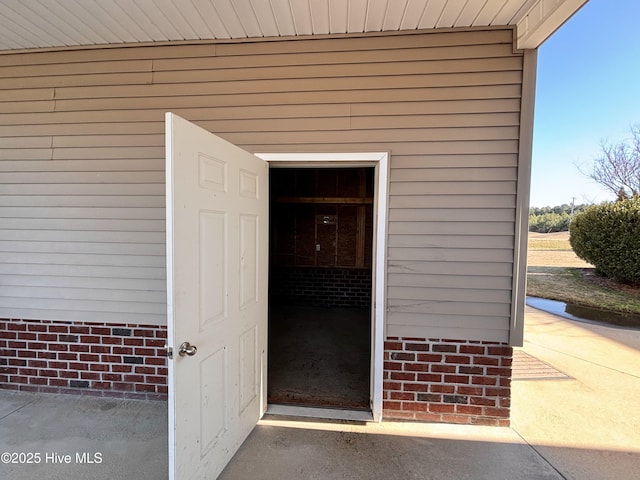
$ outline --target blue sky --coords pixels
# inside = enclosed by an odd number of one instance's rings
[[[580,173],[576,165],[580,165],[588,172],[594,158],[600,154],[600,140],[616,142],[629,138],[629,125],[640,124],[640,0],[591,0],[539,48],[531,189],[531,207],[553,206],[571,202],[574,197],[576,204],[613,200],[614,196]]]

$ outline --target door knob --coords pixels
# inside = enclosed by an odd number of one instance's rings
[[[194,345],[192,345],[188,342],[183,342],[180,346],[178,352],[179,356],[183,357],[185,354],[189,356],[194,356],[197,352],[197,347]]]

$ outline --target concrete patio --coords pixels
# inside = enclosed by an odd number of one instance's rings
[[[624,329],[572,321],[528,308],[524,348],[520,349],[513,387],[511,428],[385,422],[381,424],[365,425],[265,417],[252,433],[220,478],[225,479],[487,479],[640,479],[640,330]],[[42,395],[0,390],[0,452],[38,454],[41,461],[28,464],[0,463],[0,478],[17,479],[162,479],[167,477],[167,426],[166,403],[53,395]]]

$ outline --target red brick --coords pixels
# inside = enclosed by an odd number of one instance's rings
[[[90,350],[90,346],[81,344],[73,344],[69,345],[69,351],[74,352],[89,352]]]
[[[107,354],[111,353],[111,348],[110,346],[100,345],[92,345],[90,350],[92,354],[93,353]]]
[[[510,415],[509,409],[503,408],[494,408],[488,407],[486,408],[485,409],[485,415],[487,416],[503,418],[509,418],[509,413]]]
[[[17,339],[22,340],[35,340],[37,339],[37,335],[36,333],[24,332],[17,332]]]
[[[153,375],[157,374],[156,373],[156,368],[153,367],[137,366],[134,368],[134,372],[138,374]]]
[[[455,345],[446,345],[438,344],[432,346],[431,351],[434,352],[453,353],[457,353],[457,346]]]
[[[30,377],[29,380],[29,384],[34,385],[47,385],[50,380],[52,381],[56,379],[49,379],[45,377]]]
[[[147,347],[164,348],[165,343],[165,339],[152,339],[146,338],[144,342],[145,346]]]
[[[38,370],[33,368],[21,368],[19,369],[19,373],[20,375],[33,376],[37,376],[38,372]]]
[[[513,355],[513,351],[512,347],[502,346],[498,347],[494,346],[489,346],[487,351],[488,355],[501,356],[510,357]]]
[[[101,362],[118,363],[122,363],[122,356],[116,355],[101,355]]]
[[[436,413],[424,412],[416,412],[415,415],[415,420],[421,421],[424,422],[441,422],[442,417],[441,414]]]
[[[154,331],[149,329],[135,329],[133,333],[134,337],[154,337],[157,335],[154,335]]]
[[[443,357],[441,354],[426,354],[422,353],[417,355],[417,360],[421,362],[427,362],[434,363],[441,362]]]
[[[58,377],[58,373],[56,370],[46,369],[44,370],[40,370],[39,372],[39,376],[50,377]]]
[[[46,351],[38,351],[37,353],[37,357],[43,359],[56,359],[58,354],[58,353]]]
[[[7,326],[7,329],[11,331],[27,331],[27,325],[23,323],[13,322],[9,322]]]
[[[53,342],[57,341],[58,336],[56,334],[46,333],[39,333],[37,336],[38,341],[47,342]]]
[[[402,403],[402,407],[401,407],[403,411],[419,411],[426,412],[427,410],[428,404],[420,402],[414,402],[404,401],[400,403]]]
[[[444,382],[446,383],[467,384],[469,383],[470,377],[469,376],[459,375],[444,375]]]
[[[30,323],[27,327],[29,332],[46,332],[47,330],[47,326],[42,324]]]
[[[17,337],[17,332],[0,331],[0,338],[7,339],[16,339]]]
[[[103,327],[99,327],[94,326],[90,327],[90,333],[93,335],[105,335],[110,336],[111,334],[111,328]]]
[[[499,359],[495,357],[474,356],[476,357],[473,357],[473,364],[475,365],[479,365],[498,366],[499,364]]]
[[[28,364],[30,367],[39,368],[46,368],[48,364],[48,362],[44,360],[30,360],[29,359]]]
[[[466,374],[481,375],[485,374],[484,367],[476,366],[459,366],[458,369],[458,373],[462,374]]]
[[[150,365],[159,365],[163,366],[166,365],[166,358],[148,357],[146,357],[144,363]]]
[[[106,345],[122,345],[122,337],[102,337],[102,343]]]
[[[100,344],[101,340],[99,336],[91,335],[81,335],[79,340],[83,343],[90,344]]]
[[[387,350],[403,350],[403,346],[402,342],[392,341],[385,341],[384,344],[384,349]]]
[[[140,356],[155,356],[156,352],[155,349],[143,348],[135,348],[134,353],[135,355]]]
[[[405,392],[392,391],[388,393],[391,400],[406,400],[404,401],[410,400],[414,401],[416,399],[415,397],[415,393]]]
[[[445,361],[446,363],[461,364],[470,364],[471,362],[471,357],[467,356],[457,355],[445,355]]]
[[[90,327],[86,326],[82,326],[72,325],[69,329],[69,333],[74,334],[89,334],[90,332]]]
[[[69,326],[63,325],[49,325],[47,330],[51,333],[68,333],[69,329]]]
[[[163,368],[157,368],[157,373],[158,375],[167,376],[168,374],[168,368],[167,368],[161,367]]]
[[[485,392],[486,396],[491,397],[509,397],[510,395],[510,389],[506,388],[492,388],[486,387]]]
[[[8,365],[17,366],[26,366],[28,362],[30,365],[31,363],[32,362],[39,362],[36,360],[30,360],[28,361],[23,359],[9,358],[8,361]],[[45,363],[46,365],[46,362],[42,362]]]
[[[135,390],[139,392],[154,392],[156,388],[155,385],[152,385],[140,383],[139,384],[135,384]]]
[[[390,379],[392,380],[405,381],[415,381],[416,379],[416,373],[408,372],[395,371],[391,371],[390,374]]]
[[[428,403],[430,404],[424,404],[428,406],[428,411],[432,413],[454,413],[455,409],[455,405],[451,404],[450,404]]]
[[[392,362],[388,361],[390,362],[384,362],[384,369],[389,370],[402,370],[402,363],[398,362]]]
[[[74,379],[78,378],[79,375],[77,371],[60,371],[59,374],[61,378]]]
[[[78,360],[78,355],[79,354],[75,353],[60,352],[59,354],[58,352],[58,360],[74,361]]]
[[[123,340],[123,344],[127,346],[137,346],[141,347],[144,346],[144,339],[140,338],[134,338],[124,337]]]
[[[164,385],[158,385],[156,389],[158,393],[168,394],[168,386]]]
[[[129,383],[118,382],[114,382],[112,385],[114,390],[127,391],[132,391],[133,389],[133,384]]]
[[[79,356],[79,360],[83,362],[99,362],[100,358],[100,356],[95,354],[80,354]]]
[[[50,363],[49,361],[49,368],[54,369],[60,370],[63,369],[63,370],[68,368],[68,363],[66,362],[51,361]]]
[[[497,378],[495,377],[477,376],[473,376],[472,378],[472,382],[470,382],[474,385],[484,385],[495,386],[497,382]]]
[[[458,393],[463,395],[478,396],[482,396],[483,394],[483,389],[484,388],[480,387],[459,386],[458,389]]]
[[[25,376],[12,375],[11,378],[10,382],[13,383],[28,384],[29,382],[29,378]]]
[[[22,350],[17,352],[17,356],[20,358],[36,358],[37,355],[35,351],[26,351]]]
[[[404,370],[407,371],[421,372],[425,372],[429,371],[429,364],[417,363],[405,363],[404,366]]]
[[[429,391],[433,393],[436,393],[451,394],[455,393],[455,386],[451,385],[445,385],[431,384],[429,387]]]
[[[479,397],[470,397],[469,401],[471,405],[480,405],[484,406],[495,407],[496,403],[494,399],[493,398]]]
[[[109,366],[108,365],[100,364],[91,364],[90,366],[90,370],[93,371],[107,371],[109,370]]]
[[[511,369],[507,368],[494,368],[488,367],[487,370],[486,374],[488,375],[501,376],[510,376],[511,374]]]
[[[164,376],[147,376],[147,383],[156,384],[163,384],[161,385],[167,384],[167,378]]]
[[[99,380],[100,378],[100,373],[83,371],[84,372],[80,372],[80,378],[84,380]]]
[[[116,355],[133,355],[133,348],[129,347],[115,346],[113,347],[112,348],[112,353]]]
[[[426,392],[430,389],[428,384],[418,383],[404,383],[403,386],[402,390],[406,391],[415,392]]]
[[[383,383],[383,390],[387,391],[388,390],[401,390],[403,385],[399,382],[394,382],[386,381],[384,382]]]
[[[120,382],[122,381],[123,377],[121,374],[115,373],[102,373],[101,376],[102,380]]]
[[[132,365],[117,365],[117,364],[111,366],[111,371],[114,372],[127,373],[131,373],[132,369]]]
[[[459,352],[462,354],[485,355],[485,347],[480,346],[462,345],[459,348]]]
[[[471,415],[482,415],[483,413],[483,407],[479,406],[463,405],[457,404],[455,409],[456,413]]]
[[[89,370],[89,365],[88,363],[80,362],[70,362],[69,364],[69,368],[75,370]]]
[[[428,373],[419,373],[417,376],[417,380],[421,382],[441,382],[442,380],[442,375],[438,374]]]
[[[430,345],[426,343],[406,343],[405,347],[405,351],[410,351],[425,352],[430,350]]]
[[[383,409],[385,410],[389,409],[390,410],[401,410],[401,402],[397,401],[383,401]]]
[[[15,349],[24,349],[28,346],[26,341],[20,341],[12,340],[7,342],[8,348]]]
[[[456,367],[453,365],[442,365],[432,364],[430,369],[432,373],[450,373],[452,374],[456,372]]]
[[[108,390],[111,389],[112,384],[109,382],[100,381],[96,381],[91,383],[92,388]]]

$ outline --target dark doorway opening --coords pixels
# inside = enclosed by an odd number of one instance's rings
[[[268,403],[354,409],[370,409],[370,395],[372,299],[373,192],[374,168],[271,168],[270,174],[269,346],[268,363]]]

